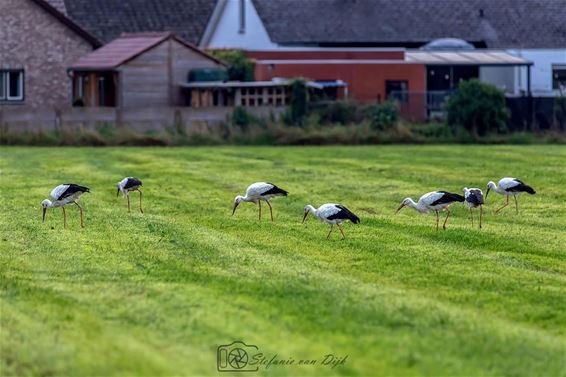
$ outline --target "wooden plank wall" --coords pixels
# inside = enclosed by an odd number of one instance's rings
[[[121,66],[120,71],[120,92],[121,103],[123,107],[169,106],[169,80],[168,76],[169,68],[169,45],[170,41],[165,41]]]

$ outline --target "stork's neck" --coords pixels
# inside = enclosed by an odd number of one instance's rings
[[[408,198],[406,205],[407,206],[414,209],[418,211],[418,212],[425,213],[428,211],[426,207],[419,202],[418,203],[413,200],[414,199]]]
[[[311,213],[316,217],[318,217],[318,210],[311,205],[308,205],[305,207],[307,211]]]
[[[490,188],[492,189],[498,193],[500,193],[500,194],[504,192],[504,190],[502,189],[492,181],[491,180],[488,184],[488,188]]]

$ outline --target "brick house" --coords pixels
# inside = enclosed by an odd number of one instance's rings
[[[1,0],[0,5],[0,73],[0,108],[26,108],[35,109],[41,107],[57,108],[68,105],[71,99],[71,87],[66,68],[81,56],[101,45],[98,40],[65,16],[44,0]]]

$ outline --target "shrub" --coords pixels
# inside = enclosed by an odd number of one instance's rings
[[[229,80],[234,81],[254,81],[254,64],[253,60],[246,58],[245,53],[241,50],[225,49],[227,50],[209,50],[208,53],[217,58],[225,62],[229,66],[227,70]]]
[[[355,102],[349,101],[333,101],[318,110],[322,122],[328,124],[340,124],[344,125],[359,122],[359,110],[358,106]]]
[[[292,81],[290,85],[291,93],[289,112],[288,116],[284,114],[284,119],[287,120],[288,124],[302,126],[304,117],[307,113],[308,91],[305,80],[301,78],[297,78]]]
[[[389,130],[395,126],[398,120],[399,116],[399,108],[397,102],[391,101],[385,101],[387,102],[377,103],[367,106],[364,112],[366,117],[369,121],[372,128],[383,131]]]
[[[232,124],[237,126],[241,128],[241,129],[245,131],[252,122],[252,117],[247,111],[244,107],[238,106],[239,107],[235,107],[232,113]]]
[[[507,129],[506,124],[511,114],[506,106],[504,94],[493,85],[481,82],[476,79],[472,79],[459,84],[456,93],[447,102],[446,106],[448,123],[453,126],[460,126],[464,128],[468,131],[475,137],[492,132],[505,132]]]

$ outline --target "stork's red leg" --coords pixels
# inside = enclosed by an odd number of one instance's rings
[[[345,235],[341,226],[338,222],[337,224],[336,224],[342,235],[342,240],[346,239],[345,238]]]
[[[502,209],[506,207],[509,203],[509,197],[510,196],[506,195],[506,203],[501,207],[494,212],[497,213]]]
[[[480,205],[480,214],[479,227],[481,230],[482,226],[482,222],[483,210],[483,205]]]
[[[261,211],[262,213],[261,206],[261,200],[258,200],[259,210],[259,220],[261,220]]]
[[[515,201],[516,207],[516,214],[518,214],[518,203],[517,196],[515,195],[513,195]]]
[[[448,218],[449,217],[451,213],[448,206],[447,208],[446,206],[447,215],[443,224],[443,230],[447,229],[446,228],[446,225]]]
[[[81,227],[83,228],[85,227],[83,217],[83,209],[75,200],[74,204],[75,204],[79,207],[80,211],[80,217]]]
[[[137,189],[138,193],[139,191],[140,197],[140,212],[143,213],[145,212],[143,212],[142,203],[142,193],[140,189]]]
[[[273,222],[273,218],[272,207],[269,201],[267,199],[266,202],[268,204],[270,211],[271,219]]]
[[[63,212],[64,218],[64,228],[68,227],[67,226],[67,222],[66,211],[64,207],[65,206],[61,207]]]
[[[439,217],[438,210],[435,210],[436,215],[436,219],[435,230],[438,231]]]
[[[130,192],[126,193],[127,202],[128,206],[128,213],[131,213],[130,202],[129,193]]]
[[[470,211],[470,215],[472,226],[472,228],[474,224],[473,223],[473,214],[471,206],[469,209]]]
[[[326,238],[328,240],[332,232],[334,224],[332,224],[331,223],[329,232]]]

